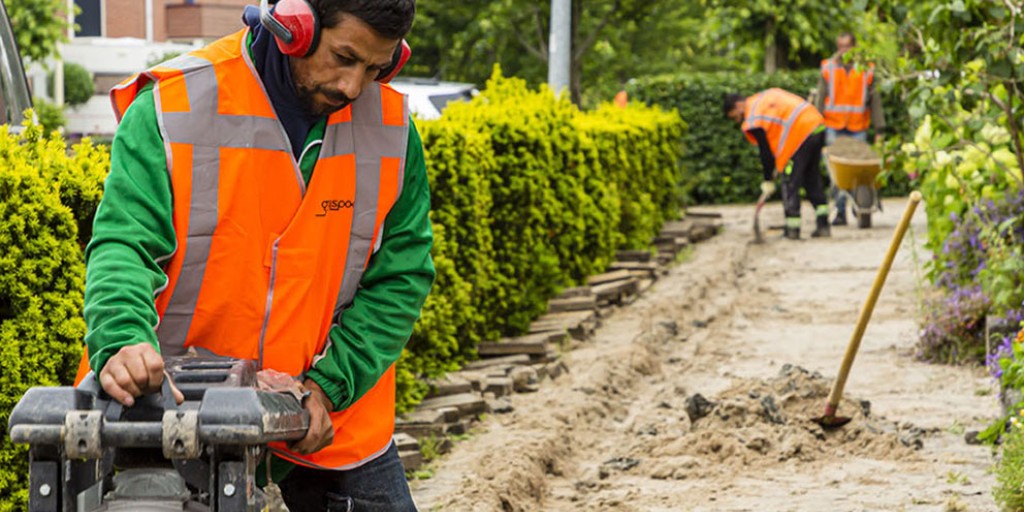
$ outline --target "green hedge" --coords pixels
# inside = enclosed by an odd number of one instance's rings
[[[667,75],[640,79],[630,83],[627,88],[631,98],[667,109],[676,109],[691,128],[684,137],[687,154],[688,179],[684,187],[690,202],[716,204],[754,201],[757,197],[762,174],[756,148],[743,137],[739,127],[722,114],[722,105],[725,94],[732,92],[748,95],[773,87],[778,87],[807,98],[817,84],[819,73],[816,69],[802,71],[771,74],[726,72]],[[908,130],[907,115],[900,99],[901,91],[890,86],[881,86],[888,124],[899,130]],[[887,195],[904,194],[908,191],[908,181],[903,172],[894,172],[883,192]]]
[[[585,114],[564,99],[557,101],[548,89],[530,90],[522,80],[502,77],[496,73],[483,93],[469,103],[449,105],[440,120],[417,123],[423,136],[432,194],[432,212],[436,241],[433,255],[439,276],[399,367],[398,408],[403,411],[419,401],[427,390],[421,377],[432,377],[454,369],[473,356],[478,341],[523,333],[532,319],[543,313],[548,300],[561,289],[582,282],[585,277],[603,271],[613,259],[615,249],[647,247],[665,219],[676,215],[680,171],[681,139],[686,126],[676,114],[637,104],[625,110],[607,106]]]
[[[69,150],[59,135],[45,136],[41,127],[27,125],[19,136],[0,126],[0,231],[0,428],[4,434],[0,439],[0,511],[21,510],[27,498],[27,450],[10,442],[6,434],[10,411],[24,392],[32,385],[70,385],[80,356],[85,327],[81,314],[83,300],[84,266],[78,226],[90,220],[100,195],[100,185],[109,163],[106,153],[85,141]]]

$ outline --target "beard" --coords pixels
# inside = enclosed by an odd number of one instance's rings
[[[322,86],[307,87],[302,85],[296,84],[296,90],[299,101],[309,113],[319,116],[327,116],[348,106],[353,101],[341,92],[328,89]],[[323,101],[316,100],[318,93],[334,104]]]

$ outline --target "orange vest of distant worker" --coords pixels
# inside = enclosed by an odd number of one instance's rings
[[[327,352],[328,332],[353,299],[371,255],[380,243],[384,220],[401,192],[409,128],[406,98],[389,87],[375,83],[364,89],[357,102],[329,116],[311,184],[305,183],[283,130],[246,49],[247,29],[125,80],[110,93],[119,120],[144,84],[155,81],[154,95],[173,191],[173,217],[178,249],[162,264],[169,280],[154,300],[160,318],[157,334],[163,355],[181,355],[189,347],[200,347],[219,355],[258,361],[258,366],[300,376]],[[390,445],[394,426],[395,377],[392,365],[369,392],[345,410],[331,414],[335,432],[333,445],[309,456],[298,455],[275,443],[271,449],[285,459],[322,470],[353,468],[382,454]]]
[[[870,124],[870,110],[868,106],[869,96],[868,91],[873,82],[874,74],[874,65],[869,65],[866,71],[857,70],[852,68],[848,70],[834,59],[822,60],[821,67],[822,76],[828,87],[828,95],[825,99],[824,119],[827,127],[838,130],[847,130],[857,132],[866,130]]]
[[[799,148],[809,135],[822,124],[822,116],[813,106],[798,96],[778,88],[773,88],[754,95],[746,99],[742,129],[748,140],[756,145],[757,141],[748,131],[754,128],[762,128],[765,132],[775,158],[776,170],[781,173]]]

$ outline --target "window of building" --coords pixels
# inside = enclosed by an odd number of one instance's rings
[[[79,11],[75,18],[75,22],[77,26],[75,33],[75,37],[99,37],[103,35],[102,24],[102,0],[74,0],[75,5],[78,7]]]

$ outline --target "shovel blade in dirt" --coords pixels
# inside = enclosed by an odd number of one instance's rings
[[[761,244],[765,242],[760,226],[759,219],[759,215],[768,197],[768,194],[762,193],[757,202],[755,209],[754,220],[753,219],[754,238],[753,243],[757,244]]]

